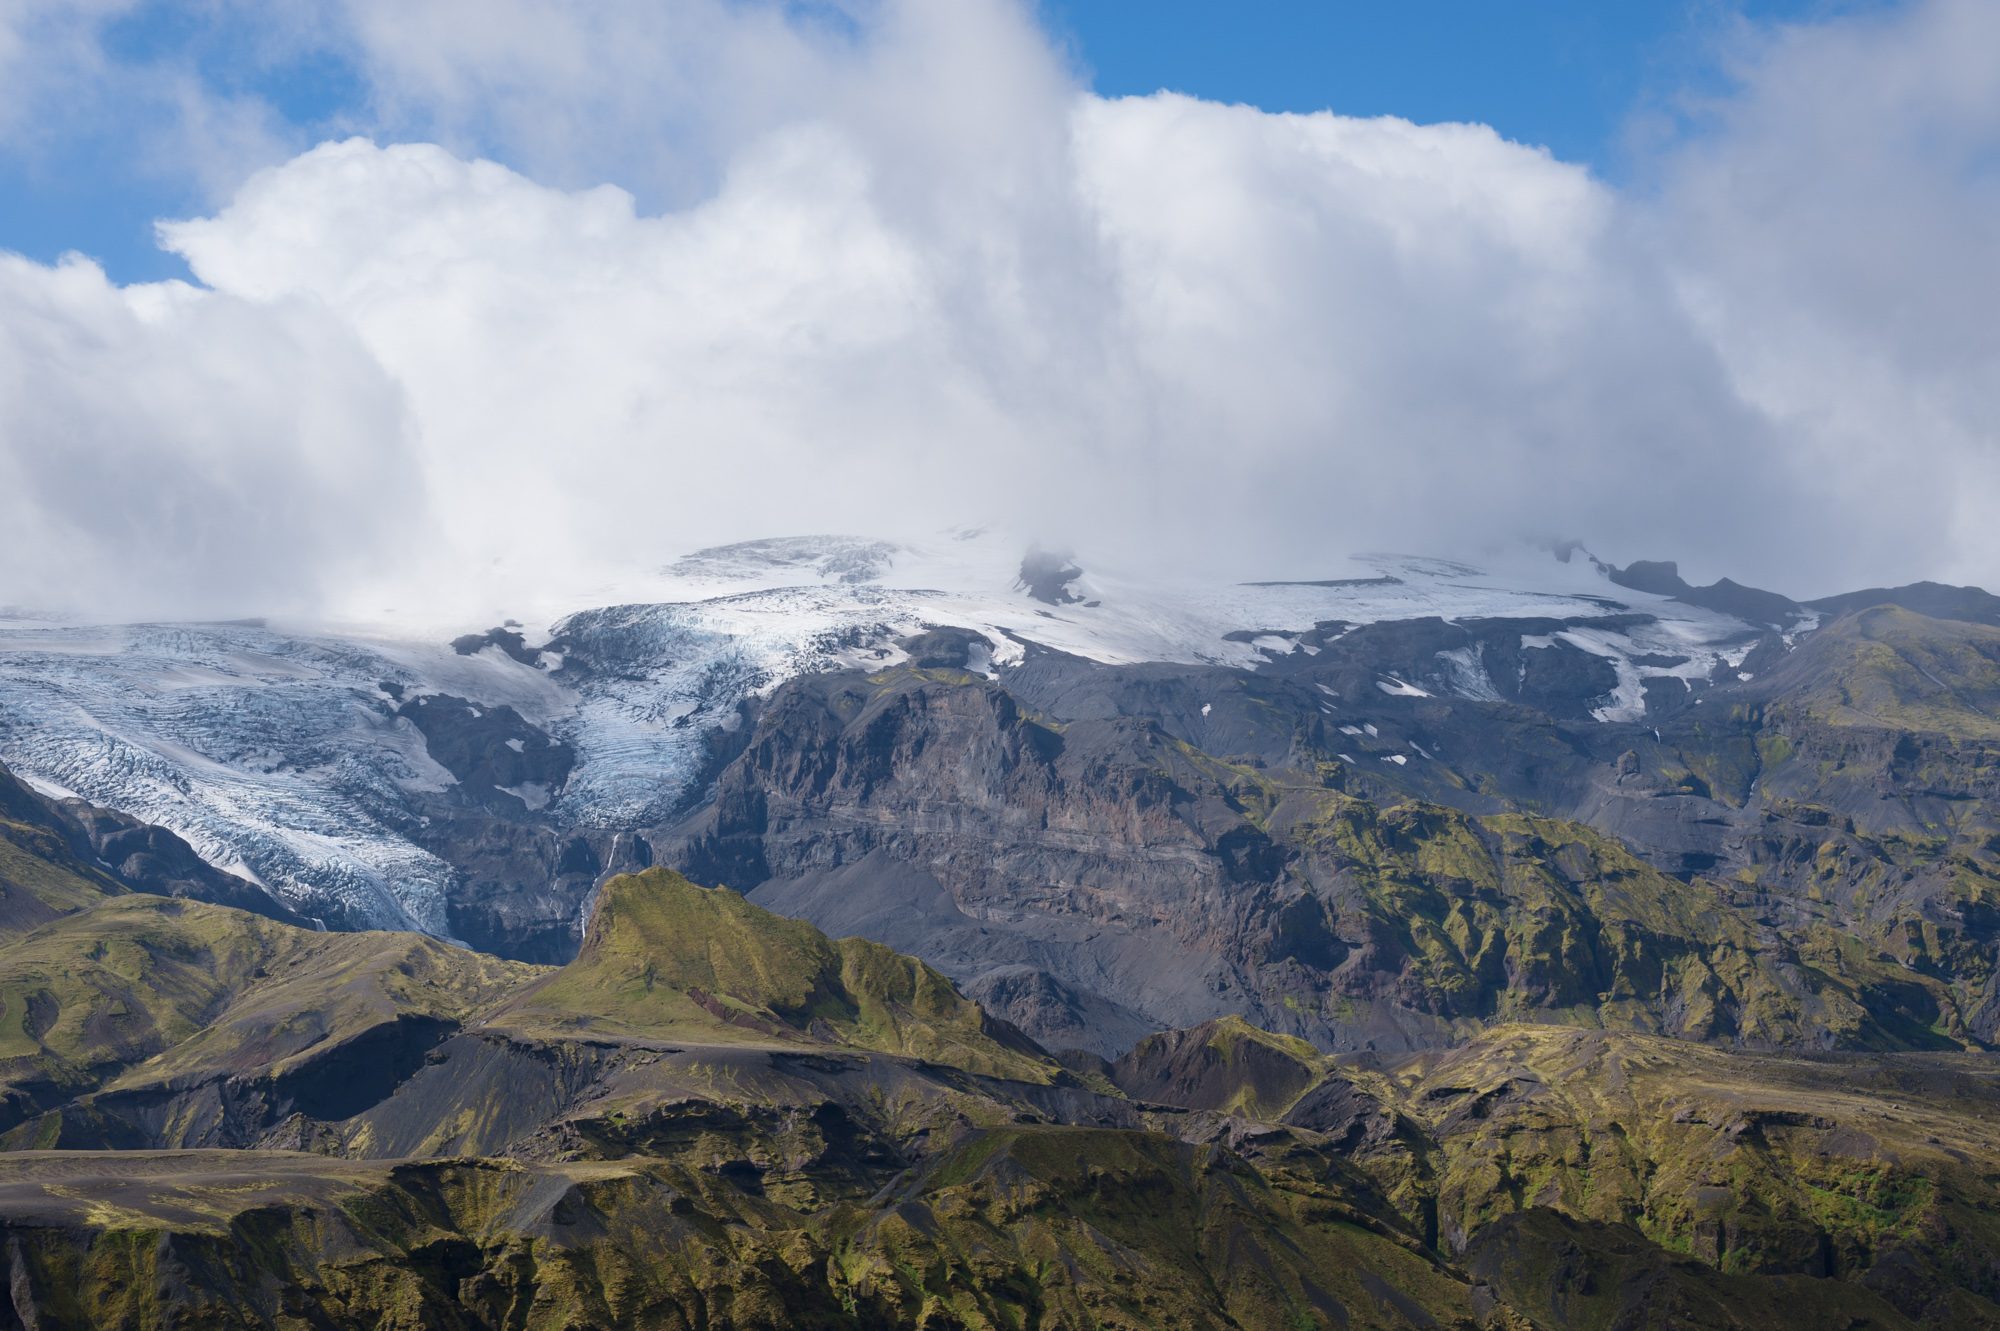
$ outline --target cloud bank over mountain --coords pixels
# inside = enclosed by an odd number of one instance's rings
[[[1991,582],[2000,571],[2000,324],[2000,67],[2000,9],[1966,0],[1737,35],[1728,93],[1699,107],[1627,190],[1479,126],[1271,114],[1169,94],[1107,101],[1089,93],[1027,9],[1004,0],[898,1],[833,10],[754,5],[350,4],[229,10],[232,42],[271,61],[330,51],[366,90],[348,137],[296,152],[248,95],[147,67],[147,88],[176,87],[187,155],[232,180],[205,215],[160,229],[200,283],[115,287],[88,261],[0,260],[0,521],[13,535],[0,600],[149,615],[301,610],[353,615],[414,601],[479,614],[527,586],[558,590],[695,545],[787,530],[920,531],[997,520],[1125,562],[1196,563],[1248,576],[1309,575],[1333,554],[1387,547],[1460,554],[1515,539],[1576,535],[1613,558],[1659,555],[1802,594],[1928,576]],[[51,42],[49,10],[22,0],[0,9],[0,68]],[[0,100],[0,135],[50,137],[38,80]],[[113,98],[122,76],[74,21],[60,46]],[[254,129],[204,148],[211,100]]]

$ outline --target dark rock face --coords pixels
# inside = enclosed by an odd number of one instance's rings
[[[542,656],[540,651],[529,647],[523,635],[517,628],[510,625],[493,628],[483,634],[470,634],[454,639],[450,645],[460,655],[472,655],[489,646],[496,647],[510,657],[529,666],[540,667]]]
[[[457,779],[468,796],[477,802],[536,810],[561,789],[576,761],[571,747],[531,725],[510,706],[488,707],[441,693],[400,702],[396,714],[411,721],[423,735],[429,755]]]
[[[546,828],[502,817],[473,819],[462,816],[439,824],[440,838],[432,844],[456,863],[460,881],[448,908],[451,934],[473,947],[510,958],[557,965],[574,955],[581,936],[577,910],[606,872],[607,857],[599,844],[609,839],[574,836],[563,842]]]
[[[1382,711],[1385,698],[1417,696],[1410,689],[1450,703],[1506,702],[1532,709],[1536,720],[1591,720],[1594,710],[1608,703],[1619,679],[1610,662],[1558,636],[1578,627],[1620,628],[1652,622],[1648,616],[1611,614],[1591,621],[1563,619],[1412,619],[1357,626],[1330,624],[1297,638],[1313,652],[1296,652],[1271,659],[1262,671],[1317,690],[1321,700],[1338,699],[1343,710]],[[1408,714],[1409,707],[1388,707],[1391,716]]]
[[[1069,585],[1084,572],[1067,554],[1034,548],[1025,555],[1020,568],[1018,586],[1036,600],[1055,606],[1077,603],[1082,599],[1069,590]]]
[[[721,774],[714,803],[667,838],[665,856],[696,878],[730,883],[770,908],[919,954],[1048,1044],[1113,1054],[1142,1026],[1185,1027],[1226,1012],[1330,1048],[1409,1048],[1451,1040],[1510,1011],[1596,1012],[1599,1019],[1731,1043],[1930,1044],[1982,1039],[1976,996],[1906,979],[1895,966],[1831,967],[1811,939],[1748,896],[1702,876],[1741,852],[1709,810],[1749,789],[1743,772],[1661,781],[1662,738],[1633,743],[1638,727],[1591,726],[1592,753],[1512,704],[1405,699],[1368,686],[1340,695],[1338,717],[1381,717],[1349,737],[1292,677],[1171,667],[1103,668],[1044,654],[996,684],[974,676],[913,670],[799,679],[774,693],[740,757]],[[1514,814],[1506,782],[1530,782],[1596,825],[1641,832],[1663,864],[1653,866],[1581,823]],[[1372,771],[1329,753],[1337,745],[1435,755],[1449,735],[1457,754]],[[1455,803],[1404,802],[1472,764],[1502,754],[1475,797],[1462,776]],[[1013,687],[1057,712],[1028,711]],[[1532,724],[1546,750],[1516,742]]]
[[[1727,578],[1705,587],[1694,587],[1681,577],[1676,563],[1669,561],[1636,561],[1624,569],[1609,568],[1608,576],[1617,585],[1675,598],[1684,602],[1738,617],[1751,623],[1780,627],[1800,617],[1801,606],[1783,595],[1741,585]]]
[[[1009,1020],[1046,1048],[1056,1051],[1084,1051],[1104,1057],[1127,1048],[1158,1029],[1157,1023],[1097,995],[1077,989],[1045,971],[1020,965],[991,968],[963,986],[965,994],[991,1011],[1006,1014]]]
[[[429,756],[451,779],[439,789],[402,791],[396,805],[385,804],[378,812],[413,843],[449,863],[456,872],[446,902],[446,924],[452,936],[479,950],[538,963],[560,963],[573,955],[580,939],[580,907],[609,870],[632,867],[633,833],[595,827],[561,832],[544,811],[563,791],[576,762],[571,747],[536,727],[510,706],[491,706],[445,693],[403,697],[389,691],[388,716],[417,729]],[[495,630],[468,647],[477,650],[510,630]]]
[[[983,654],[989,660],[993,645],[984,635],[962,628],[940,626],[902,640],[898,644],[908,655],[908,664],[919,669],[966,670]]]
[[[1240,1111],[1252,1116],[1283,1113],[1320,1079],[1318,1061],[1309,1050],[1294,1049],[1243,1023],[1226,1020],[1157,1035],[1144,1040],[1111,1065],[1110,1079],[1134,1099],[1194,1110]]]
[[[778,691],[746,753],[724,774],[714,806],[686,828],[679,858],[693,877],[729,882],[771,909],[803,915],[833,933],[861,933],[917,952],[968,983],[999,967],[1027,967],[1102,999],[1109,975],[1124,998],[1111,1000],[1159,1022],[1206,1009],[1234,986],[1227,967],[1202,944],[1218,922],[1258,908],[1227,888],[1227,862],[1206,852],[1202,820],[1233,821],[1224,804],[1204,812],[1154,762],[1166,760],[1157,732],[1138,722],[1078,722],[1061,734],[1029,718],[1006,691],[982,683],[934,684],[913,673],[884,689],[845,675],[803,680]],[[1130,898],[1129,913],[1103,907],[1137,881],[1150,883],[1155,902]],[[1161,918],[1165,901],[1201,901],[1207,910],[1170,922]],[[1093,935],[1087,963],[1075,944]]]

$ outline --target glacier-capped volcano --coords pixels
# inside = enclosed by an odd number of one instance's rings
[[[1348,626],[1397,620],[1532,621],[1523,649],[1573,651],[1609,664],[1611,685],[1587,702],[1604,721],[1642,717],[1648,680],[1703,680],[1740,662],[1765,630],[1731,614],[1610,582],[1591,560],[1538,557],[1495,569],[1411,556],[1363,555],[1301,577],[1242,583],[1154,579],[1034,551],[995,533],[961,530],[918,544],[833,535],[762,540],[692,552],[618,587],[619,603],[422,642],[394,629],[263,622],[108,625],[0,619],[0,760],[48,793],[73,795],[179,832],[209,861],[259,883],[294,908],[342,927],[405,927],[492,945],[528,915],[546,941],[528,955],[559,955],[589,883],[612,865],[648,855],[637,830],[659,826],[697,801],[747,702],[805,671],[900,664],[914,635],[945,626],[977,635],[967,668],[997,677],[1038,649],[1110,664],[1180,661],[1255,670],[1310,653]],[[1423,679],[1385,673],[1376,683],[1386,695],[1499,696],[1477,653],[1443,654]],[[514,902],[504,927],[475,898],[482,893]]]

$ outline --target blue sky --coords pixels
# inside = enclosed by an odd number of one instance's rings
[[[1269,110],[1400,116],[1417,122],[1476,121],[1619,182],[1628,174],[1632,143],[1718,79],[1715,52],[1735,23],[1809,20],[1878,6],[1875,0],[1343,0],[1042,0],[1044,23],[1098,92],[1112,96],[1168,89]],[[133,125],[105,116],[56,127],[58,150],[0,153],[0,246],[48,262],[67,250],[82,250],[123,281],[185,275],[185,266],[153,245],[152,221],[202,212],[215,201],[202,184],[148,162],[130,148]],[[151,0],[105,31],[108,58],[134,66],[191,56],[211,89],[268,103],[296,148],[366,121],[366,87],[339,59],[322,54],[280,58],[247,50],[241,35],[191,17],[187,4]]]
[[[1222,3],[1217,0],[1047,0],[1044,11],[1105,95],[1142,94],[1165,88],[1279,112],[1331,110],[1350,115],[1394,115],[1420,122],[1472,121],[1490,124],[1511,139],[1540,145],[1615,178],[1622,173],[1633,120],[1671,113],[1682,96],[1714,85],[1716,48],[1733,24],[1806,21],[1875,7],[1866,0],[1372,0]]]

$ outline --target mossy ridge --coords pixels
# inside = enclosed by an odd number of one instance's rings
[[[1943,1285],[1993,1297],[2000,1286],[1987,1276],[2000,1256],[2000,1198],[1984,1166],[2000,1149],[1992,1124],[1993,1078],[1973,1056],[1863,1055],[1816,1059],[1726,1051],[1650,1037],[1521,1027],[1498,1030],[1459,1050],[1414,1058],[1389,1069],[1388,1086],[1399,1110],[1420,1122],[1437,1144],[1439,1212],[1446,1241],[1458,1249],[1510,1212],[1546,1207],[1586,1221],[1629,1226],[1670,1251],[1689,1254],[1727,1273],[1862,1278],[1881,1262],[1918,1264]],[[1922,1093],[1894,1089],[1905,1074],[1924,1077]],[[1981,1315],[2000,1318],[2000,1306],[1986,1305]]]
[[[54,829],[0,815],[0,936],[12,934],[52,917],[92,907],[109,897],[122,894],[127,890],[103,871],[80,860]]]
[[[32,1290],[42,1327],[163,1326],[193,1314],[205,1326],[517,1327],[533,1331],[580,1327],[851,1328],[1155,1328],[1471,1326],[1472,1290],[1388,1221],[1349,1204],[1335,1188],[1300,1177],[1272,1183],[1227,1154],[1148,1133],[1017,1127],[980,1134],[961,1145],[978,1163],[912,1178],[874,1207],[838,1209],[809,1220],[673,1162],[529,1166],[467,1159],[368,1165],[265,1152],[19,1157],[0,1191],[17,1292]],[[115,1199],[117,1215],[92,1214],[82,1194]]]
[[[229,1075],[283,1076],[297,1061],[377,1027],[414,1018],[462,1022],[538,972],[532,968],[465,951],[422,936],[398,933],[317,934],[226,907],[133,893],[60,918],[0,945],[0,1082],[7,1090],[12,1145],[33,1144],[42,1132],[34,1122],[21,1123],[37,1106],[101,1087],[133,1088]]]
[[[601,891],[579,958],[526,989],[488,1019],[496,1026],[571,1032],[591,1030],[638,1038],[761,1040],[782,1044],[838,1045],[946,1062],[975,1073],[1035,1082],[1054,1081],[1061,1071],[1028,1041],[995,1022],[929,966],[864,939],[830,940],[810,925],[763,911],[732,891],[699,887],[670,870],[659,868],[609,881]]]
[[[1879,606],[1842,617],[1807,640],[1805,661],[1786,672],[1803,678],[1810,667],[1810,681],[1787,696],[1786,706],[1805,717],[1832,725],[1933,733],[1987,741],[2000,740],[2000,628],[1960,621],[1937,620],[1894,606]]]
[[[1826,923],[1802,931],[1810,944],[1824,952],[1828,935],[1841,940],[1837,947],[1846,965],[1894,975],[1902,983],[1927,989],[1938,1012],[1933,1024],[1940,1034],[1965,1044],[1990,1040],[1995,1031],[1974,1016],[1988,1001],[2000,961],[1993,944],[2000,921],[2000,868],[1989,848],[1995,834],[1978,825],[1959,838],[1913,836],[1890,828],[1869,834],[1849,823],[1831,828],[1806,859],[1802,856],[1746,875],[1746,889],[1765,899],[1803,899]]]
[[[1560,1325],[1708,1325],[1749,1327],[1716,1309],[1781,1307],[1783,1289],[1804,1309],[1839,1307],[1846,1282],[1860,1282],[1852,1301],[1874,1309],[1875,1325],[2000,1326],[2000,1190],[1988,1163],[2000,1156],[1993,1106],[2000,1101],[2000,1074],[1979,1054],[1805,1055],[1745,1052],[1650,1036],[1538,1026],[1497,1027],[1458,1049],[1387,1059],[1325,1058],[1322,1078],[1285,1118],[1296,1141],[1258,1127],[1251,1159],[1267,1178],[1284,1171],[1283,1157],[1324,1139],[1344,1163],[1366,1172],[1414,1229],[1429,1225],[1439,1248],[1479,1265],[1496,1248],[1575,1272],[1601,1261],[1659,1269],[1690,1321],[1649,1321],[1612,1290],[1578,1283]],[[1219,1077],[1178,1102],[1244,1118],[1261,1117]],[[1503,1282],[1529,1310],[1549,1307],[1515,1272]],[[1571,1255],[1525,1247],[1529,1233]],[[1565,1217],[1553,1230],[1535,1216]]]
[[[840,1267],[856,1292],[881,1298],[889,1290],[917,1326],[926,1309],[946,1309],[963,1326],[1252,1327],[1407,1325],[1433,1318],[1450,1325],[1470,1318],[1464,1285],[1390,1216],[1306,1174],[1268,1176],[1229,1153],[1156,1134],[1057,1127],[1014,1127],[976,1133],[913,1180],[898,1200],[856,1231]]]
[[[1130,1130],[1016,1128],[964,1070],[940,1068],[952,1087],[925,1133],[989,1132],[1036,1188],[1037,1213],[985,1216],[967,1196],[917,1191],[889,1211],[873,1200],[895,1158],[876,1159],[848,1186],[838,1182],[847,1129],[831,1117],[806,1140],[785,1137],[810,1106],[778,1102],[736,1127],[717,1119],[663,1157],[539,1166],[483,1159],[374,1164],[255,1151],[15,1153],[0,1171],[0,1216],[42,1326],[270,1325],[294,1318],[335,1326],[1024,1326],[1035,1309],[1064,1308],[1105,1327],[1407,1323],[1380,1293],[1459,1321],[1470,1292],[1396,1228],[1394,1217],[1318,1179],[1271,1184],[1238,1157]],[[316,935],[219,907],[133,896],[46,925],[0,951],[16,978],[54,987],[59,1001],[32,1062],[104,1051],[114,1060],[168,1045],[130,1068],[114,1094],[191,1085],[200,1078],[281,1076],[367,1021],[427,1011],[466,1028],[458,1043],[507,1036],[470,1018],[559,977],[400,935]],[[659,951],[679,977],[759,985],[741,1006],[772,993],[806,1030],[790,1041],[767,1042],[722,1022],[736,1074],[717,1067],[712,1088],[760,1092],[740,1077],[761,1056],[870,1061],[824,1039],[823,1024],[909,1047],[941,1026],[980,1055],[1013,1051],[982,1026],[953,1027],[976,1013],[933,973],[870,944],[835,944],[719,892],[632,880],[610,895],[650,921],[690,922],[730,945]],[[908,1132],[911,1111],[885,1083],[880,1118]],[[643,1107],[629,1094],[589,1108],[608,1119]],[[829,1275],[893,1270],[894,1288]],[[1337,1291],[1299,1253],[1342,1273]],[[672,1056],[639,1043],[634,1066]],[[614,927],[599,955],[627,951]],[[965,1169],[966,1188],[991,1174]]]
[[[62,916],[91,908],[128,890],[100,867],[87,862],[74,851],[67,836],[53,823],[38,797],[0,765],[0,943]],[[5,1031],[18,1031],[20,1013],[0,1014],[0,1051],[12,1044]]]
[[[1626,1226],[1583,1221],[1556,1211],[1538,1208],[1507,1215],[1482,1231],[1462,1259],[1470,1275],[1485,1282],[1518,1316],[1536,1318],[1536,1325],[1586,1331],[1767,1331],[1776,1327],[1841,1328],[1845,1331],[1906,1331],[1922,1325],[1978,1327],[1986,1324],[1974,1309],[1964,1318],[1920,1322],[1904,1314],[1875,1291],[1852,1284],[1800,1276],[1731,1276],[1655,1245]]]
[[[989,1019],[928,967],[864,940],[829,941],[806,925],[770,915],[734,896],[656,877],[611,886],[606,924],[591,953],[565,972],[509,963],[412,934],[329,934],[302,930],[227,908],[131,893],[0,944],[0,1011],[17,1014],[12,1057],[0,1065],[10,1099],[0,1142],[8,1147],[252,1144],[267,1139],[329,1151],[379,1153],[387,1142],[441,1146],[468,1141],[503,1150],[553,1130],[569,1098],[594,1085],[603,1112],[642,1122],[689,1095],[754,1106],[814,1091],[801,1079],[753,1073],[745,1062],[711,1080],[677,1060],[671,1077],[625,1076],[617,1066],[660,1059],[662,1039],[695,1037],[727,1063],[746,1048],[817,1050],[865,1067],[870,1050],[910,1061],[882,1069],[906,1100],[932,1064],[931,1115],[884,1102],[871,1132],[920,1133],[937,1121],[1000,1121],[1018,1111],[980,1091],[978,1077],[1010,1078],[1028,1087],[1075,1081],[1019,1034]],[[539,1079],[522,1113],[509,1106],[508,1061],[469,1056],[481,1035],[522,1042],[514,1067]],[[475,1081],[459,1089],[424,1076],[449,1045]],[[626,976],[603,971],[607,957],[625,959],[653,982],[630,1001]],[[645,1149],[635,1128],[597,1133],[601,1145]],[[652,948],[655,937],[699,945]],[[574,1065],[548,1079],[537,1068]]]
[[[1309,859],[1293,871],[1324,886],[1338,936],[1367,938],[1378,954],[1406,956],[1418,1001],[1449,1021],[1470,1025],[1528,1019],[1639,1030],[1760,1047],[1822,1042],[1858,1047],[1941,1047],[1968,1038],[1947,985],[1860,958],[1823,970],[1813,954],[1772,935],[1709,883],[1672,878],[1638,858],[1619,842],[1582,824],[1520,813],[1479,816],[1415,801],[1383,808],[1335,790],[1292,786],[1271,823],[1274,834],[1300,846]]]

